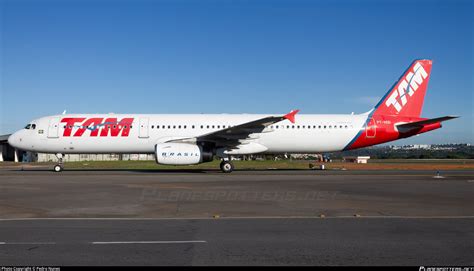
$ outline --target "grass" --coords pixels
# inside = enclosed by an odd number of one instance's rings
[[[105,169],[158,169],[219,169],[220,160],[213,160],[215,161],[196,165],[175,166],[167,165],[160,165],[153,161],[103,161],[71,162],[67,162],[66,165],[69,168]],[[270,168],[291,169],[308,169],[308,162],[298,161],[299,162],[285,161],[233,161],[236,168],[243,169],[266,169]]]
[[[323,163],[327,169],[368,170],[470,170],[474,169],[474,160],[470,159],[460,159],[456,160],[444,159],[423,160],[415,159],[393,159],[389,160],[369,160],[368,164],[345,163],[340,161],[335,161],[331,163]],[[220,161],[214,159],[214,161],[197,165],[181,166],[175,166],[159,165],[152,161],[94,161],[66,162],[66,167],[70,169],[132,169],[155,170],[172,169],[176,170],[185,169],[219,169],[219,165]],[[244,169],[248,170],[257,169],[309,169],[309,163],[317,165],[323,164],[307,160],[281,160],[277,161],[267,160],[262,161],[232,161],[237,169]]]

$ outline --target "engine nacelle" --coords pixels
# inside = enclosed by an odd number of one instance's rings
[[[210,151],[204,151],[202,147],[194,144],[182,143],[160,143],[155,146],[155,159],[158,164],[173,165],[186,165],[197,164],[212,161],[213,157],[213,153]]]

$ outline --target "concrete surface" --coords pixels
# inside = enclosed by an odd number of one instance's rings
[[[187,218],[220,216],[225,217],[296,217],[333,216],[352,216],[356,214],[364,216],[474,216],[474,208],[471,197],[474,193],[474,174],[470,172],[442,172],[443,178],[434,178],[435,172],[378,172],[374,173],[333,175],[316,171],[249,171],[224,174],[219,172],[201,173],[122,171],[67,171],[60,173],[45,171],[18,171],[0,170],[0,218],[103,217],[166,218]]]
[[[466,266],[474,264],[473,250],[474,219],[435,219],[371,218],[356,218],[262,219],[212,219],[190,220],[186,219],[142,220],[52,220],[0,221],[0,254],[0,265],[409,265]]]
[[[0,174],[0,265],[425,265],[474,265],[474,205],[472,199],[474,188],[474,174],[470,171],[441,172],[442,178],[435,178],[435,173],[427,171],[348,172],[294,171],[237,171],[232,174],[198,171],[66,171],[59,174],[42,170],[15,170],[1,169]]]

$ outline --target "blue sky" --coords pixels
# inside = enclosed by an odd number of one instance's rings
[[[415,58],[431,58],[434,62],[430,83],[422,115],[431,118],[455,113],[463,118],[447,122],[441,130],[397,142],[397,144],[462,142],[474,143],[473,78],[473,1],[189,1],[24,1],[0,0],[1,31],[0,134],[14,132],[33,118],[60,113],[64,110],[74,113],[284,113],[296,107],[303,113],[361,113],[370,110]]]

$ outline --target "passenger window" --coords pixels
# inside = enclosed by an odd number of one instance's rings
[[[154,125],[152,125],[151,128],[154,129]]]
[[[195,125],[192,125],[192,129],[195,129]]]
[[[184,125],[183,128],[186,129],[186,125]]]
[[[178,128],[181,129],[181,125],[179,125]]]

